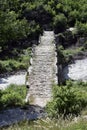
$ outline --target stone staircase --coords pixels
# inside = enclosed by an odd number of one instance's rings
[[[40,37],[40,43],[39,45],[35,47],[33,60],[32,67],[32,72],[29,76],[29,82],[30,86],[29,91],[26,98],[27,98],[28,101],[29,99],[30,104],[38,105],[42,107],[44,107],[46,105],[47,101],[49,101],[52,97],[52,86],[54,82],[57,83],[57,75],[56,77],[57,69],[56,63],[57,61],[56,52],[56,48],[54,42],[54,35],[53,31],[45,31],[43,35],[43,36]]]

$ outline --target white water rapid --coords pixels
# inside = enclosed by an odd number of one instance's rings
[[[64,68],[63,74],[64,74],[65,79],[69,79],[76,80],[85,81],[86,83],[87,79],[87,58],[79,60],[75,60],[75,63],[71,64],[70,64]]]

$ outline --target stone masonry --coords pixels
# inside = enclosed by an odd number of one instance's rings
[[[53,31],[44,31],[43,37],[42,35],[40,38],[40,43],[39,45],[35,47],[33,59],[32,66],[32,72],[29,76],[29,84],[30,86],[29,91],[26,98],[27,98],[28,101],[29,99],[30,104],[38,105],[42,107],[44,107],[46,104],[48,100],[49,102],[52,97],[52,86],[55,81],[56,84],[57,80],[57,75],[56,77],[57,69],[56,63],[57,61],[56,52],[56,48],[54,42],[54,35]]]

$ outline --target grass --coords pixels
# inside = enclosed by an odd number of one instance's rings
[[[81,118],[81,120],[80,118],[77,122],[69,120],[66,119],[66,120],[61,119],[57,120],[49,120],[51,119],[40,120],[32,122],[27,122],[29,121],[21,122],[21,123],[8,127],[0,129],[3,130],[87,130],[87,121]]]
[[[70,125],[63,130],[87,130],[87,121],[82,119],[82,120],[79,121]]]

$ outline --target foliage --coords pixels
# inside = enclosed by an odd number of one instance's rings
[[[71,26],[76,26],[77,30],[78,30],[77,34],[81,35],[86,36],[87,32],[87,26],[86,28],[87,18],[87,1],[85,0],[82,1],[82,0],[77,1],[73,0],[37,0],[39,1],[33,0],[34,1],[28,0],[24,0],[26,1],[20,0],[1,0],[0,3],[0,58],[4,53],[4,52],[9,50],[12,51],[12,49],[10,50],[11,47],[15,48],[14,47],[14,45],[19,48],[21,41],[24,48],[24,42],[27,46],[29,45],[30,47],[32,39],[33,40],[38,40],[39,36],[39,35],[43,33],[43,29],[47,29],[54,30],[55,33],[62,33],[68,28]],[[67,38],[74,40],[73,35],[69,35],[68,33],[69,37]],[[69,40],[66,40],[67,44],[68,44]],[[26,41],[27,39],[27,43]]]
[[[36,39],[40,36],[39,35],[42,31],[39,25],[33,20],[33,21],[31,20],[28,22],[24,15],[22,17],[23,11],[24,13],[23,7],[24,3],[26,6],[27,2],[27,1],[15,0],[16,1],[12,0],[14,1],[8,0],[3,0],[3,1],[1,0],[0,3],[0,8],[1,6],[0,11],[0,47],[2,50],[3,51],[7,46],[9,49],[9,45],[13,46],[14,42],[14,41],[18,41],[24,39],[30,39],[30,40],[34,37]],[[32,35],[33,37],[31,37]]]
[[[0,61],[0,71],[1,73],[5,72],[9,72],[17,70],[24,69],[26,68],[24,64],[20,62],[18,62],[15,60],[3,60],[5,61]]]
[[[67,26],[67,19],[64,15],[64,14],[61,13],[57,15],[54,17],[54,24],[53,22],[54,26],[54,32],[57,33],[63,32],[66,28]]]
[[[83,23],[77,21],[76,23],[76,27],[79,35],[84,36],[86,36],[87,34],[87,23],[83,24]]]
[[[74,26],[76,22],[79,18],[79,12],[75,9],[72,11],[71,10],[69,14],[68,18],[69,16],[69,21],[68,21],[71,26]]]
[[[26,89],[25,85],[19,85],[21,86],[12,84],[11,85],[7,87],[8,88],[4,90],[0,90],[0,104],[2,104],[0,107],[0,109],[3,109],[9,107],[21,106],[25,104],[24,101],[24,100],[26,96]]]
[[[61,65],[66,66],[68,64],[73,62],[74,61],[74,57],[77,56],[82,53],[86,52],[86,47],[87,49],[86,41],[82,46],[78,47],[73,48],[75,47],[72,48],[68,48],[64,49],[65,48],[61,45],[59,45],[57,49],[58,57],[58,65]]]
[[[7,32],[5,31],[9,31],[8,36],[9,34],[9,40],[13,38],[18,38],[16,39],[26,37],[31,33],[32,35],[32,28],[30,31],[30,23],[33,21],[35,21],[37,27],[37,25],[44,27],[45,24],[50,24],[55,27],[54,28],[56,33],[64,31],[68,23],[68,26],[74,26],[77,20],[83,24],[87,22],[87,12],[86,14],[87,8],[87,4],[86,0],[81,0],[77,1],[73,0],[52,0],[43,0],[35,1],[37,0],[32,1],[28,0],[24,1],[18,0],[12,0],[14,1],[8,0],[1,0],[0,5],[1,9],[0,7],[0,25],[2,29],[0,29],[0,30],[4,30],[2,31],[3,36],[1,40],[3,41],[4,39],[4,34],[6,37]],[[60,26],[64,26],[62,27],[60,29]],[[8,40],[8,38],[7,38],[4,40]],[[13,35],[10,33],[13,32]],[[4,23],[5,27],[3,25]],[[20,27],[20,32],[19,30]],[[9,28],[8,26],[9,24]]]
[[[77,54],[82,52],[83,49],[84,51],[84,48],[82,47],[77,47],[79,48],[69,49],[65,49],[63,52],[63,54],[68,62],[69,58],[70,57],[74,57],[75,55],[79,55]],[[71,60],[72,60],[72,59],[71,58]]]
[[[72,115],[76,115],[80,114],[81,110],[85,108],[87,105],[87,94],[86,87],[87,89],[87,84],[85,85],[85,89],[84,91],[84,87],[80,85],[79,84],[79,87],[77,83],[73,84],[70,80],[65,86],[53,86],[53,99],[52,101],[48,103],[47,108],[47,109],[49,116],[53,117],[58,118],[59,114],[60,115],[66,116],[72,114]]]
[[[0,42],[1,44],[0,45],[3,46],[4,44],[2,43],[7,43],[9,40],[9,42],[13,40],[17,40],[27,36],[29,32],[29,25],[25,19],[19,20],[20,19],[16,19],[18,18],[18,14],[15,13],[15,11],[9,11],[11,12],[7,11],[8,12],[1,11],[3,12],[0,12],[1,13],[0,20],[0,28],[1,26],[0,31]]]
[[[7,56],[4,57],[4,60],[0,60],[0,73],[10,72],[19,70],[23,69],[27,69],[29,64],[30,56],[31,51],[30,48],[25,49],[21,51],[19,49],[19,51],[14,48],[14,50],[10,52],[10,55],[9,53],[10,56],[5,55]]]

